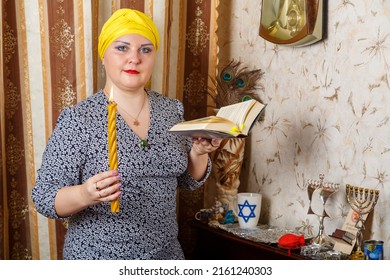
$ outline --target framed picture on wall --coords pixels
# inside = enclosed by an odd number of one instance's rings
[[[263,0],[262,3],[260,24],[259,35],[266,40],[273,43],[289,46],[303,46],[312,44],[321,40],[324,38],[325,30],[325,10],[326,1],[320,0]]]

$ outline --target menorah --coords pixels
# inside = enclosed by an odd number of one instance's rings
[[[313,180],[311,179],[307,180],[307,188],[309,200],[309,205],[308,214],[314,214],[319,217],[319,230],[317,236],[312,239],[311,242],[313,244],[318,244],[322,246],[331,246],[334,242],[329,236],[325,234],[324,227],[324,218],[329,217],[328,213],[326,212],[325,205],[330,196],[338,190],[340,185],[335,183],[324,182],[324,173],[319,175],[320,180]],[[320,191],[319,195],[323,205],[323,209],[321,214],[317,214],[313,210],[311,206],[312,202],[312,198],[315,191]]]
[[[349,204],[353,211],[358,215],[356,220],[355,227],[357,228],[356,239],[357,249],[355,253],[360,259],[365,255],[362,251],[363,234],[362,231],[364,228],[364,224],[366,217],[374,208],[378,200],[379,196],[379,191],[377,190],[370,189],[354,186],[347,184],[346,187],[346,197]]]

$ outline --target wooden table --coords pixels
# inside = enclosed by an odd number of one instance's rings
[[[271,245],[263,243],[254,242],[237,236],[221,229],[211,227],[204,223],[194,220],[190,222],[190,226],[194,229],[196,235],[195,240],[195,252],[193,256],[194,259],[203,260],[285,260],[304,260],[305,258],[299,255],[300,251],[293,250],[289,252],[287,250],[279,248],[275,245]]]

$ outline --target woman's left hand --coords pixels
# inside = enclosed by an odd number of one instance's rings
[[[192,138],[193,143],[192,148],[198,155],[202,155],[205,154],[210,153],[218,149],[222,141],[222,139],[212,138],[214,139],[198,138]]]

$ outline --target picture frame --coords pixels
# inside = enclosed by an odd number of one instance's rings
[[[259,35],[264,39],[275,44],[290,46],[304,46],[316,43],[325,37],[326,18],[325,14],[326,8],[326,1],[322,0],[263,0],[262,4]]]

